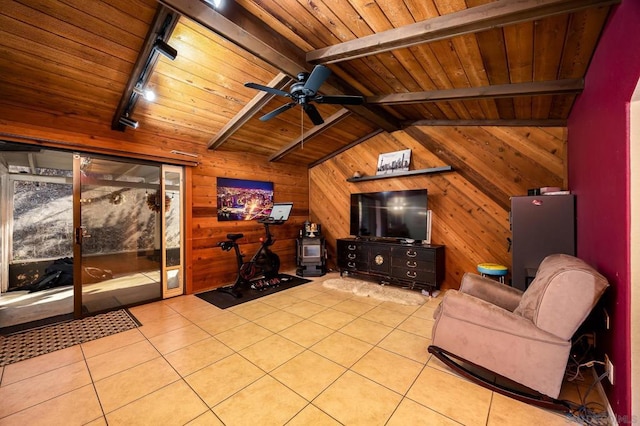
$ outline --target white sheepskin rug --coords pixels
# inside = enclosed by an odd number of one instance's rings
[[[323,281],[323,286],[329,288],[340,291],[350,292],[358,296],[369,297],[384,301],[388,301],[406,305],[422,305],[429,299],[417,292],[389,286],[385,286],[361,280],[346,278],[335,278]]]

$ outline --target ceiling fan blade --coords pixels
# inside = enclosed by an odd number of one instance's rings
[[[331,74],[331,70],[325,66],[321,65],[316,65],[307,79],[305,83],[304,88],[306,92],[310,92],[312,95],[316,93],[319,88],[329,76]]]
[[[364,103],[364,96],[359,96],[341,95],[331,96],[319,95],[313,99],[318,103],[330,104],[353,105],[360,105]]]
[[[273,94],[287,97],[291,97],[289,93],[278,89],[254,83],[249,82],[244,84],[245,87],[247,87],[267,92]]]
[[[286,104],[260,117],[260,121],[266,121],[276,116],[281,113],[282,113],[295,106],[296,106],[296,102],[292,102],[287,104]]]
[[[314,125],[319,125],[324,123],[324,121],[318,111],[313,105],[309,104],[304,104],[303,106],[304,110],[311,120]]]

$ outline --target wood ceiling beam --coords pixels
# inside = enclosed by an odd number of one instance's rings
[[[298,145],[302,145],[306,141],[320,134],[350,115],[352,112],[345,108],[343,108],[325,120],[323,124],[315,126],[307,131],[300,137],[270,157],[267,161],[274,162],[281,159],[296,148]]]
[[[146,83],[157,62],[157,54],[153,56],[154,45],[157,39],[161,39],[166,42],[170,38],[171,34],[177,23],[179,16],[164,6],[159,4],[132,71],[112,120],[112,129],[117,130],[124,131],[126,127],[118,121],[127,113],[132,113],[136,103],[138,95],[134,93],[134,89],[142,77],[145,80],[141,83]],[[167,21],[169,24],[165,27]]]
[[[212,7],[201,1],[183,0],[158,0],[163,4],[199,24],[259,58],[289,76],[294,77],[301,71],[309,72],[313,69],[312,65],[306,62],[306,53],[266,25],[234,2],[228,2],[222,11],[217,11]],[[388,131],[400,130],[400,123],[387,112],[377,108],[364,105],[355,105],[346,107],[363,118]],[[357,92],[335,77],[331,77],[322,87],[322,93],[327,95],[356,94]]]
[[[521,127],[567,127],[567,119],[516,119],[492,120],[488,119],[486,120],[419,120],[403,122],[403,127],[418,126],[496,126]]]
[[[313,67],[306,62],[304,52],[243,9],[235,2],[226,2],[223,10],[219,11],[210,6],[203,1],[183,0],[160,0],[161,3],[175,10],[184,16],[194,21],[223,38],[233,43],[290,76],[295,76],[302,71],[310,72]]]
[[[440,16],[405,26],[378,33],[308,52],[306,58],[307,62],[315,64],[326,64],[349,60],[388,51],[491,29],[561,14],[566,14],[588,8],[618,4],[622,0],[499,0],[493,2]]]
[[[519,83],[463,88],[393,94],[367,97],[366,102],[370,104],[395,105],[447,101],[456,101],[478,99],[507,98],[523,96],[533,96],[567,94],[578,94],[584,89],[584,81],[580,79],[566,79],[562,80]]]
[[[214,150],[219,147],[240,128],[248,121],[265,105],[276,95],[260,91],[257,95],[240,110],[207,144],[208,149]],[[279,89],[284,89],[292,80],[290,77],[283,73],[279,73],[267,86]]]

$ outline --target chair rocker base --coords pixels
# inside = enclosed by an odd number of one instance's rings
[[[569,402],[555,399],[528,388],[526,392],[509,388],[496,383],[492,383],[485,378],[454,361],[453,359],[466,363],[482,371],[485,371],[504,379],[508,381],[509,379],[500,376],[485,368],[468,361],[434,345],[429,345],[428,351],[450,368],[473,382],[490,390],[520,401],[546,409],[570,413],[572,409]]]

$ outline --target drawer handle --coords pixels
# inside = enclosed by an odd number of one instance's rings
[[[406,273],[407,277],[412,278],[412,279],[417,277],[417,273],[413,271],[407,271]]]
[[[417,266],[417,262],[415,261],[407,261],[406,264],[407,267],[412,268],[416,268]]]
[[[348,245],[347,248],[352,251],[356,249],[357,246],[353,245]]]
[[[355,262],[348,262],[347,265],[350,268],[355,268],[356,265]]]
[[[407,249],[406,255],[409,257],[413,258],[417,256],[417,252],[416,251],[408,250]]]
[[[356,254],[348,253],[347,256],[349,260],[353,260],[356,259],[357,255]]]

